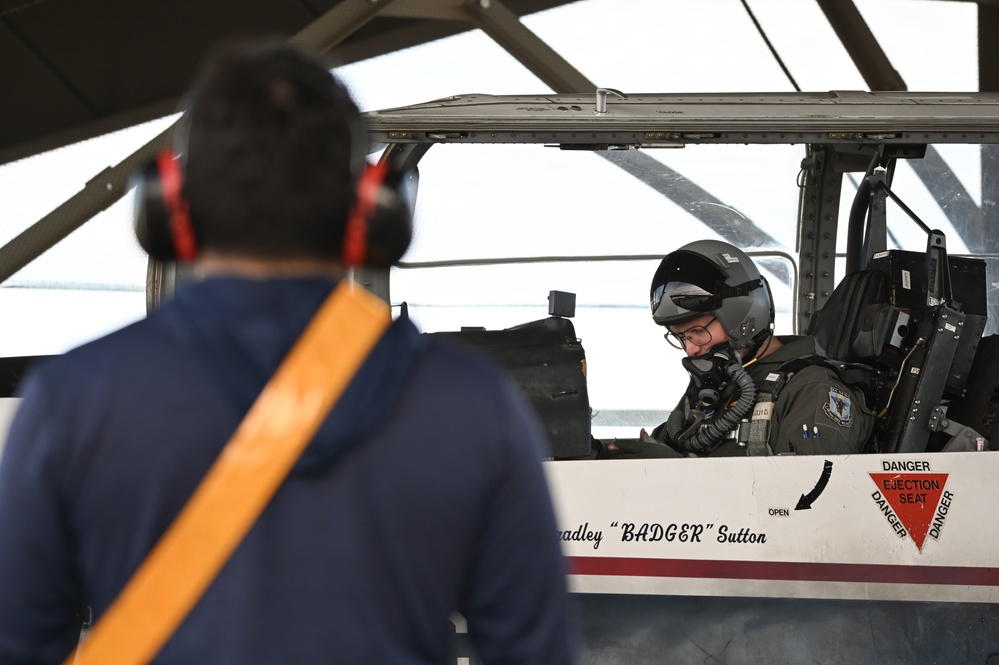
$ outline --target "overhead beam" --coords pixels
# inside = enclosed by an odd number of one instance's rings
[[[125,195],[132,174],[154,156],[169,145],[173,129],[172,125],[116,165],[106,169],[88,182],[83,189],[0,248],[0,283],[5,281],[99,213],[111,206]],[[389,4],[393,0],[344,0],[291,38],[290,41],[319,52],[326,52],[377,14],[379,9]]]
[[[895,70],[875,37],[852,0],[816,0],[843,45],[852,59],[871,91],[903,91],[908,90],[899,73]]]
[[[383,10],[380,15],[386,17],[411,18],[433,20],[446,20],[467,22],[467,14],[463,6],[464,0],[395,0],[392,6]]]
[[[983,92],[992,92],[999,91],[999,68],[990,65],[999,61],[999,43],[995,38],[996,32],[999,28],[999,6],[991,4],[987,5],[979,4],[977,8],[978,65],[979,90]]]
[[[176,112],[177,105],[175,101],[169,101],[149,105],[110,116],[106,116],[87,123],[78,124],[64,130],[48,134],[0,149],[0,166],[79,142],[164,117]]]
[[[386,7],[392,4],[393,0],[343,0],[292,37],[288,41],[321,53],[326,53],[377,15]]]
[[[907,91],[907,85],[890,61],[852,0],[816,0],[871,91]],[[936,202],[948,201],[947,206],[941,206],[948,219],[969,247],[975,247],[982,237],[981,211],[966,189],[937,151],[932,145],[927,145],[924,160],[911,160],[910,165]]]
[[[582,93],[595,91],[597,87],[558,53],[520,22],[519,18],[498,0],[468,0],[465,4],[469,20],[557,93]]]
[[[116,202],[126,193],[131,175],[147,161],[169,145],[170,129],[165,130],[114,167],[109,167],[87,182],[83,189],[0,248],[0,283],[6,280],[78,228],[84,223]]]

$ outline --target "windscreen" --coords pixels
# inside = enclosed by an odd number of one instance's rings
[[[637,436],[640,427],[655,428],[679,399],[688,380],[680,364],[683,353],[665,342],[665,329],[652,322],[649,297],[652,278],[663,256],[686,243],[705,238],[723,239],[744,249],[756,259],[771,286],[776,304],[778,333],[791,333],[794,310],[796,183],[804,148],[791,145],[718,146],[696,145],[680,149],[612,151],[568,151],[540,145],[435,145],[420,162],[421,184],[416,209],[414,242],[404,261],[391,275],[391,301],[398,306],[405,302],[411,319],[426,333],[476,327],[498,330],[547,317],[550,291],[575,293],[574,328],[586,352],[587,381],[595,435]]]

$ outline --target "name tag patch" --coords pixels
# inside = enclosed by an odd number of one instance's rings
[[[771,420],[772,415],[773,402],[768,401],[766,402],[759,402],[755,404],[751,420]]]

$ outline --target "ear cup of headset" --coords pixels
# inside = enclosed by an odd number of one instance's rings
[[[161,261],[176,261],[187,262],[193,260],[197,252],[195,237],[189,207],[183,195],[183,178],[179,163],[170,150],[165,150],[133,174],[133,183],[136,189],[133,219],[135,233],[140,246],[154,259]]]
[[[413,200],[411,192],[415,192],[416,171],[397,171],[385,160],[365,168],[358,182],[356,200],[349,217],[344,242],[344,260],[347,265],[386,268],[401,260],[411,241]],[[165,151],[140,169],[132,178],[135,187],[134,228],[139,245],[154,259],[163,262],[193,260],[196,255],[196,243],[188,205],[182,194],[183,181],[179,163],[170,151]]]
[[[363,266],[375,268],[386,268],[398,262],[408,249],[412,236],[412,220],[413,198],[417,175],[415,170],[400,171],[392,167],[387,159],[365,167],[357,185],[356,200],[348,219],[344,242],[343,260],[347,266]]]

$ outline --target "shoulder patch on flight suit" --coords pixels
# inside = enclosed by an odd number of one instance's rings
[[[834,422],[838,425],[844,427],[850,427],[853,422],[853,416],[851,410],[851,399],[849,395],[835,388],[830,388],[829,393],[829,402],[823,405],[823,409],[826,415]]]

